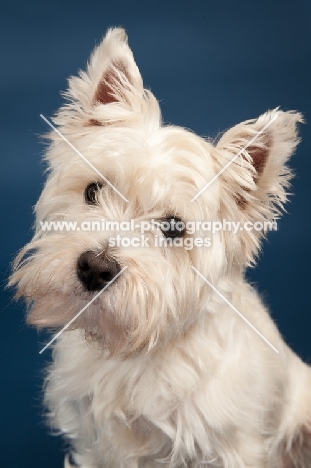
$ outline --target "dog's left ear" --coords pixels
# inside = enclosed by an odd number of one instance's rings
[[[227,190],[231,194],[240,210],[258,211],[267,216],[269,210],[271,215],[278,213],[278,209],[286,200],[286,192],[291,176],[291,172],[286,164],[299,141],[297,130],[297,123],[303,121],[301,114],[293,111],[284,112],[278,109],[262,114],[258,119],[246,121],[232,128],[223,134],[216,147],[218,151],[217,164],[219,170],[228,165],[221,175],[222,180]]]
[[[220,174],[219,178],[221,190],[221,211],[224,219],[238,221],[242,223],[251,222],[255,228],[247,230],[242,228],[239,236],[224,235],[228,242],[228,251],[234,251],[233,242],[237,242],[236,251],[240,253],[239,263],[253,263],[259,248],[260,239],[265,235],[266,224],[277,219],[287,198],[290,179],[292,175],[287,162],[299,141],[297,130],[297,123],[303,121],[301,114],[291,111],[286,112],[276,109],[261,115],[258,119],[246,121],[233,127],[223,134],[216,146],[215,160],[216,172]],[[261,224],[263,229],[257,229]]]
[[[142,79],[131,50],[128,45],[126,32],[121,28],[109,29],[99,46],[93,51],[86,71],[81,71],[78,76],[69,78],[69,88],[65,95],[70,102],[60,110],[58,117],[58,123],[76,124],[81,123],[86,126],[93,125],[109,125],[130,120],[140,119],[148,110],[148,101],[152,97],[150,92],[144,90]]]

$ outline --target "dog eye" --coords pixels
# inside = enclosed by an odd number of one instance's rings
[[[100,182],[93,182],[88,185],[85,190],[84,195],[86,203],[90,205],[94,205],[97,204],[97,196],[98,190],[100,190],[103,186],[104,185]]]
[[[172,217],[168,217],[161,221],[160,228],[164,236],[168,238],[174,238],[181,237],[184,235],[185,231],[185,224],[180,218],[173,216]]]

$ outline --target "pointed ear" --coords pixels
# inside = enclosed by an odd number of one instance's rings
[[[277,109],[266,113],[255,120],[250,120],[237,125],[224,133],[216,146],[215,161],[216,171],[221,173],[219,177],[221,194],[220,200],[221,206],[221,212],[224,219],[245,223],[249,223],[250,229],[242,227],[238,234],[233,236],[231,232],[224,232],[224,238],[227,248],[228,255],[231,255],[233,261],[237,261],[240,265],[253,264],[258,253],[261,239],[266,235],[268,229],[276,229],[276,222],[287,198],[291,172],[287,165],[288,160],[299,141],[297,134],[297,123],[302,121],[301,114],[294,112],[284,112]]]
[[[297,123],[303,121],[300,113],[290,111],[286,112],[276,109],[261,115],[258,119],[246,121],[230,129],[222,136],[217,145],[219,152],[218,165],[224,167],[229,161],[233,161],[222,174],[222,179],[241,210],[260,211],[266,215],[269,209],[271,215],[278,213],[279,209],[286,200],[286,192],[292,175],[286,164],[299,141],[297,134]]]
[[[139,71],[127,42],[126,32],[120,28],[109,29],[101,43],[92,54],[86,71],[80,72],[78,77],[70,77],[69,82],[69,89],[65,96],[71,101],[59,111],[58,123],[68,123],[68,117],[74,117],[75,124],[79,119],[85,125],[105,125],[131,118],[131,113],[142,114],[146,98],[144,91],[142,79]]]

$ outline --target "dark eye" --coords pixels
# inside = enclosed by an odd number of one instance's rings
[[[91,182],[86,188],[84,194],[85,199],[86,203],[90,205],[94,205],[97,204],[97,194],[99,190],[103,187],[103,184],[100,182]]]
[[[181,237],[184,235],[186,228],[185,224],[180,218],[173,216],[172,217],[168,217],[162,220],[160,226],[160,228],[165,237],[170,238],[174,238]]]

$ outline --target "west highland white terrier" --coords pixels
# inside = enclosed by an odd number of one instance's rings
[[[257,293],[245,280],[246,267],[254,263],[267,226],[275,222],[286,199],[291,174],[286,164],[298,142],[296,126],[303,119],[298,112],[274,110],[235,126],[222,134],[217,142],[208,141],[182,128],[162,125],[159,104],[151,92],[145,89],[123,29],[110,29],[91,57],[87,69],[69,80],[66,104],[58,111],[46,156],[49,171],[45,187],[35,209],[37,222],[35,237],[19,254],[11,281],[17,288],[17,296],[26,298],[30,306],[28,324],[60,332],[53,344],[53,362],[49,367],[45,390],[45,401],[52,427],[64,435],[71,448],[64,465],[98,468],[184,467],[199,468],[311,468],[311,370],[287,347]],[[61,229],[67,222],[74,223],[72,229]]]

